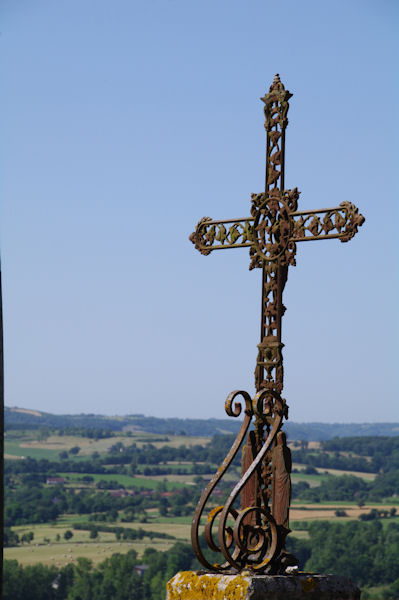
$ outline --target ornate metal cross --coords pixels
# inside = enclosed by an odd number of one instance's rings
[[[333,208],[304,211],[298,211],[298,188],[284,190],[285,131],[288,124],[287,115],[291,94],[276,75],[268,93],[263,97],[266,133],[266,181],[264,193],[251,194],[251,216],[240,219],[213,220],[207,216],[201,219],[190,239],[202,254],[207,255],[212,251],[230,248],[249,247],[250,269],[262,267],[262,293],[261,332],[255,372],[256,396],[252,399],[246,391],[234,391],[227,398],[225,407],[228,415],[237,417],[241,412],[241,403],[233,403],[240,395],[245,402],[244,419],[237,438],[218,471],[205,489],[198,504],[192,524],[192,545],[199,560],[208,570],[220,572],[247,569],[257,572],[284,573],[287,566],[296,565],[296,559],[285,550],[285,539],[289,531],[289,520],[291,455],[286,443],[285,435],[281,430],[283,418],[288,418],[288,407],[281,395],[283,388],[283,363],[281,334],[282,318],[285,311],[282,299],[290,265],[295,265],[296,242],[338,238],[342,242],[348,242],[365,220],[354,205],[346,201]],[[214,489],[235,457],[249,429],[254,416],[254,429],[250,431],[243,449],[241,478],[224,504],[213,508],[209,513],[205,528],[205,538],[210,549],[223,555],[225,564],[212,563],[205,558],[199,543],[199,526],[205,507]],[[217,541],[212,533],[219,521]],[[240,495],[242,508],[235,506]]]

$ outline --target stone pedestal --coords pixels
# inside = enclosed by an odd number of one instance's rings
[[[245,571],[236,575],[226,575],[188,571],[184,571],[176,574],[167,584],[167,600],[305,600],[360,600],[360,591],[348,578],[331,575],[317,575],[309,573],[301,573],[286,575],[255,575]]]

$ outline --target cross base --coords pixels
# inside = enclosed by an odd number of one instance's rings
[[[296,574],[274,576],[266,575],[256,575],[245,571],[235,575],[227,575],[189,571],[184,571],[176,574],[167,584],[167,600],[318,600],[360,600],[360,591],[348,578],[331,575],[318,575],[300,572]]]

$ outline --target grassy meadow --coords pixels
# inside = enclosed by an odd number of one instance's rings
[[[59,476],[65,478],[69,487],[93,487],[100,481],[104,481],[108,482],[115,481],[122,487],[129,488],[142,488],[155,490],[159,489],[160,483],[165,481],[166,489],[168,490],[179,489],[185,485],[189,485],[191,480],[189,476],[181,476],[182,479],[176,479],[177,476],[167,475],[147,477],[143,475],[133,476],[118,474],[96,474],[74,473],[66,473],[60,472]],[[93,483],[89,484],[85,484],[82,479],[86,474],[93,478]]]

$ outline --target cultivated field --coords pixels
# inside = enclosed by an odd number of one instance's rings
[[[345,471],[337,469],[329,468],[314,467],[316,471],[322,475],[327,474],[338,476],[345,474],[354,476],[358,477],[367,481],[373,481],[377,475],[375,473],[371,473],[355,471]],[[306,470],[307,466],[300,463],[294,463],[293,467],[299,470]],[[292,473],[293,478],[299,474]],[[314,475],[311,477],[319,479],[317,475]],[[306,478],[311,476],[305,475]],[[310,486],[311,484],[309,480]]]
[[[44,458],[51,460],[58,460],[58,454],[62,451],[68,451],[72,448],[77,446],[81,449],[74,459],[85,458],[96,452],[102,455],[107,453],[111,447],[119,442],[127,447],[135,443],[139,448],[150,443],[157,448],[168,446],[177,448],[184,445],[188,447],[196,445],[204,446],[210,442],[210,437],[195,437],[179,435],[162,436],[148,433],[137,432],[96,440],[81,436],[67,436],[52,435],[44,437],[40,432],[32,431],[10,431],[5,434],[5,458],[22,458],[29,457],[37,459]]]
[[[113,541],[104,542],[80,543],[71,544],[69,543],[54,543],[45,545],[4,548],[4,559],[16,559],[20,564],[24,565],[40,563],[62,567],[69,563],[76,563],[77,557],[84,557],[92,560],[95,565],[116,553],[124,554],[131,549],[137,550],[139,556],[144,552],[145,548],[150,546],[161,551],[166,551],[174,544],[176,540],[153,540],[150,544],[144,540],[132,542],[115,542],[115,536],[112,534],[107,534],[113,537]]]

